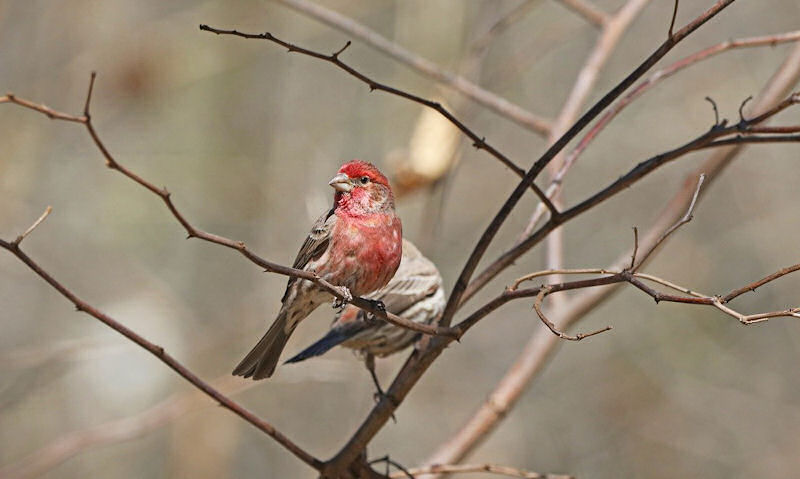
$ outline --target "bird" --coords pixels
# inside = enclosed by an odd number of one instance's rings
[[[380,396],[385,396],[374,370],[375,357],[385,357],[401,351],[419,339],[420,333],[388,323],[352,305],[348,305],[338,312],[328,332],[321,338],[285,362],[296,363],[325,353],[332,348],[338,345],[354,350],[362,357]],[[412,321],[426,324],[437,323],[445,308],[446,301],[442,277],[434,263],[424,256],[411,241],[404,239],[400,266],[394,276],[386,286],[364,297],[383,302],[387,311]]]
[[[353,160],[342,165],[329,183],[335,190],[332,207],[315,222],[299,251],[292,267],[319,275],[322,279],[345,289],[344,297],[368,295],[386,285],[394,275],[400,264],[402,253],[402,224],[395,212],[394,196],[388,180],[373,164],[359,160]],[[321,304],[333,301],[333,295],[312,281],[290,277],[282,301],[282,305],[276,318],[266,333],[256,345],[233,370],[234,375],[256,380],[271,377],[275,370],[282,351],[297,325]],[[377,308],[383,306],[376,302]]]

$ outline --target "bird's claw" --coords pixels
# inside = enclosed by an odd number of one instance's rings
[[[375,403],[379,403],[381,400],[386,399],[396,408],[398,405],[397,401],[391,396],[387,394],[378,386],[378,390],[373,394],[373,398]],[[395,416],[392,412],[391,417],[392,420],[396,425],[397,421]]]
[[[382,301],[378,300],[368,300],[368,301],[373,308],[385,313],[387,312],[385,304]]]
[[[353,298],[352,294],[349,289],[343,286],[338,287],[339,291],[343,298],[336,298],[333,304],[333,308],[343,308],[347,304],[351,302]]]

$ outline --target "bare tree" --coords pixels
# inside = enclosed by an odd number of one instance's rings
[[[72,303],[77,310],[94,317],[156,357],[207,396],[263,432],[323,477],[416,477],[456,473],[483,472],[514,477],[563,477],[492,464],[458,465],[495,428],[550,357],[561,340],[579,341],[611,330],[614,324],[588,332],[571,333],[567,330],[624,283],[660,302],[713,307],[746,326],[781,317],[800,318],[800,307],[747,314],[729,304],[738,297],[800,269],[800,264],[784,267],[755,281],[742,278],[741,286],[723,294],[705,294],[641,269],[667,239],[690,220],[705,188],[746,144],[800,142],[800,124],[768,125],[773,118],[800,102],[800,93],[789,93],[800,75],[800,47],[795,49],[752,104],[745,100],[739,107],[739,118],[732,122],[720,118],[713,100],[714,121],[710,128],[674,147],[643,160],[615,180],[568,207],[560,196],[562,181],[583,152],[620,111],[664,79],[711,56],[737,48],[765,46],[800,41],[800,33],[794,32],[725,41],[690,55],[646,76],[675,46],[733,4],[735,0],[719,0],[679,29],[676,23],[680,5],[675,1],[672,17],[664,20],[665,39],[660,46],[582,114],[602,69],[648,0],[630,0],[612,15],[583,0],[561,2],[599,30],[598,38],[557,118],[551,120],[538,116],[483,88],[461,74],[450,72],[386,39],[353,20],[305,0],[279,0],[298,11],[331,25],[517,124],[547,138],[548,148],[527,170],[469,126],[442,103],[381,82],[343,59],[350,42],[328,53],[301,46],[267,32],[251,33],[200,25],[201,31],[268,42],[298,54],[326,62],[375,90],[414,102],[439,114],[461,132],[477,150],[483,150],[519,178],[519,183],[476,241],[449,296],[447,307],[438,325],[422,325],[385,312],[364,298],[353,298],[351,303],[383,320],[425,335],[389,387],[356,431],[332,458],[324,461],[231,398],[227,392],[200,377],[159,346],[81,298],[23,250],[21,244],[51,213],[50,207],[20,235],[0,240],[0,245]],[[484,405],[420,468],[407,468],[388,458],[369,459],[366,448],[445,348],[462,338],[471,328],[509,302],[528,298],[547,331],[536,334]],[[623,253],[618,262],[605,268],[565,268],[562,226],[630,187],[663,166],[693,153],[711,149],[714,155],[692,174],[643,235],[635,228],[632,251]],[[109,167],[158,197],[189,237],[232,249],[266,272],[313,281],[339,299],[346,299],[347,292],[314,274],[281,265],[253,252],[245,243],[197,228],[174,202],[171,193],[122,164],[97,132],[90,109],[96,79],[92,72],[82,114],[68,114],[8,93],[0,101],[38,112],[53,120],[82,124]],[[136,418],[110,426],[116,431],[107,434],[91,431],[61,439],[25,460],[0,471],[11,477],[30,477],[86,447],[124,440],[164,423],[196,403],[185,399],[178,407],[176,398]],[[469,313],[460,314],[466,303],[521,257],[541,243],[547,244],[548,269],[527,274]],[[529,191],[540,202],[517,241],[478,270],[502,226]],[[587,289],[581,293],[559,301],[545,312],[544,300],[557,293]],[[492,31],[512,22],[519,9],[493,23]],[[590,128],[570,152],[564,149],[586,129]],[[548,277],[552,281],[525,288],[522,284]],[[539,187],[544,175],[548,188]],[[578,274],[584,279],[564,280]]]

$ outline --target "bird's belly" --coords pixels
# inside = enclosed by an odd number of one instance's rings
[[[385,286],[394,274],[400,261],[401,253],[401,243],[397,234],[392,231],[387,234],[383,232],[369,232],[361,231],[346,231],[335,239],[340,244],[332,245],[329,249],[331,256],[327,261],[320,261],[326,270],[317,272],[334,284],[347,287],[354,296],[362,296]]]

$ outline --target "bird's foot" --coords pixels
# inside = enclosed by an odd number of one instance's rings
[[[333,308],[343,308],[347,304],[352,301],[353,297],[352,294],[347,287],[342,286],[338,287],[339,291],[343,298],[336,298],[333,304]]]
[[[367,300],[373,308],[385,313],[387,312],[385,304],[382,301],[378,300]]]
[[[378,390],[373,394],[373,398],[375,403],[379,403],[381,400],[385,399],[391,403],[395,409],[399,405],[396,400],[385,392],[378,386]],[[390,417],[394,423],[398,423],[397,422],[396,418],[393,412]]]

